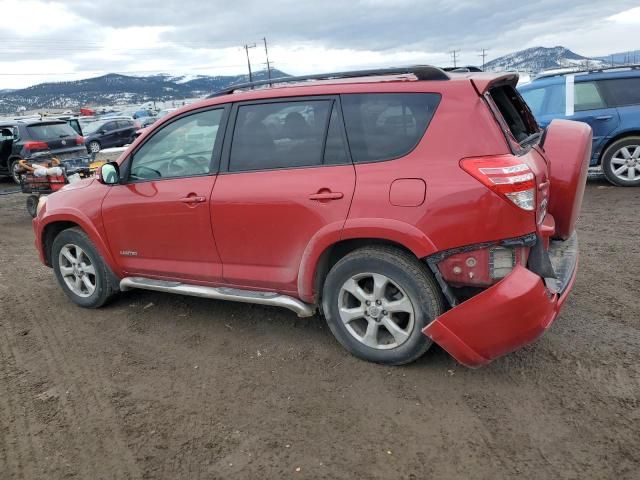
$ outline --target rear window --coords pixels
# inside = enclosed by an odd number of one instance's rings
[[[354,162],[374,162],[394,159],[405,155],[414,149],[424,134],[432,118],[440,100],[440,95],[428,93],[391,93],[387,94],[349,94],[341,96],[344,117],[351,154]]]
[[[41,124],[28,126],[27,130],[31,139],[44,141],[78,135],[67,123],[53,123],[51,124]]]
[[[504,86],[495,87],[490,90],[488,98],[491,106],[512,147],[515,151],[519,150],[522,143],[532,135],[539,132],[540,130],[531,112],[523,99],[513,87],[509,85],[502,85]]]
[[[640,77],[636,78],[630,78],[603,80],[598,82],[603,88],[608,95],[610,106],[621,107],[631,105],[640,105]]]

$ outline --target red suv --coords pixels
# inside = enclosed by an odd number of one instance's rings
[[[357,357],[380,363],[401,364],[416,360],[435,342],[466,366],[480,366],[537,338],[555,320],[576,276],[577,244],[574,228],[583,197],[592,133],[587,124],[557,120],[542,132],[515,87],[517,74],[447,73],[434,67],[422,66],[281,79],[237,86],[175,112],[151,127],[115,162],[104,165],[98,177],[71,184],[41,202],[34,226],[37,248],[44,263],[52,267],[64,292],[78,305],[90,308],[102,306],[116,291],[134,288],[285,307],[306,318],[320,308],[337,340]]]

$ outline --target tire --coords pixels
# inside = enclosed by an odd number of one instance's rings
[[[66,295],[76,304],[85,308],[98,308],[104,305],[116,292],[118,288],[114,285],[113,276],[87,235],[80,228],[73,228],[61,231],[53,242],[51,260],[56,278]],[[82,272],[87,277],[88,285],[83,278],[74,286],[74,282]],[[76,266],[65,254],[69,254],[77,259]],[[93,284],[92,290],[87,286]]]
[[[89,153],[98,153],[101,149],[101,144],[97,141],[94,140],[94,141],[89,142],[89,143],[87,146]]]
[[[339,343],[355,356],[364,360],[382,364],[395,365],[410,363],[424,354],[432,344],[431,340],[422,333],[422,329],[444,311],[444,304],[440,290],[428,269],[410,254],[396,248],[384,246],[372,246],[356,250],[342,258],[330,271],[324,283],[322,304],[327,323]],[[377,281],[379,285],[377,296],[374,287]]]
[[[29,195],[26,202],[26,206],[28,213],[32,216],[30,217],[34,218],[37,216],[37,208],[39,201],[39,197],[36,195]]]
[[[628,136],[620,139],[612,143],[605,151],[602,158],[602,166],[604,174],[608,181],[614,185],[626,187],[640,186],[640,136]]]
[[[9,173],[11,177],[16,184],[20,184],[20,179],[19,166],[18,168],[19,163],[19,159],[14,159],[9,161]]]

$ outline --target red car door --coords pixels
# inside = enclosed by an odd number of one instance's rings
[[[113,186],[103,202],[102,210],[104,224],[112,253],[127,274],[149,277],[215,283],[221,280],[222,268],[211,226],[210,201],[218,167],[223,127],[226,120],[225,109],[218,108],[185,115],[160,128],[139,147],[122,166],[121,174],[124,178],[119,185]]]
[[[346,144],[337,97],[314,97],[310,99],[293,99],[243,103],[233,107],[230,124],[235,124],[233,134],[224,147],[225,172],[218,177],[214,190],[212,211],[214,232],[223,264],[223,276],[228,283],[245,287],[296,293],[298,272],[304,250],[315,235],[322,230],[340,232],[347,216],[355,185],[355,171],[347,153]]]

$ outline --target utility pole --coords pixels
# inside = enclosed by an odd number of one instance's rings
[[[456,49],[454,49],[450,51],[453,61],[453,67],[456,68],[457,68],[457,61],[458,55],[457,55],[460,51],[460,49],[454,50]]]
[[[482,48],[480,53],[479,56],[482,57],[482,71],[486,70],[485,69],[485,60],[487,56],[487,53],[486,53],[488,50],[484,48]]]
[[[271,80],[271,75],[270,64],[269,60],[267,42],[266,37],[263,37],[264,46],[266,58],[266,62],[267,68],[268,79]]]
[[[245,44],[243,48],[245,49],[247,60],[249,76],[249,82],[252,82],[252,75],[250,59],[249,54],[249,48],[255,48],[256,44],[254,43],[250,45],[249,44]]]

